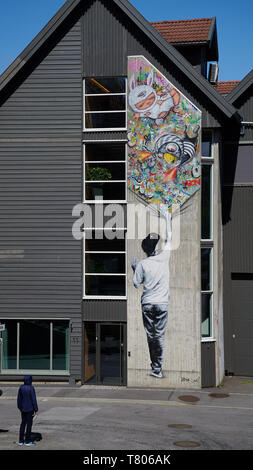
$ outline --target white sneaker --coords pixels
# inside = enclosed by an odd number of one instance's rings
[[[34,446],[37,444],[34,442],[27,442],[29,443],[25,443],[24,445],[29,446]]]
[[[153,371],[152,370],[150,375],[155,377],[158,378],[163,378],[163,376],[162,371],[161,371],[157,373]]]

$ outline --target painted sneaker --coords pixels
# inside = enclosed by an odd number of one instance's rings
[[[157,372],[153,371],[152,370],[150,375],[157,378],[163,378],[163,376],[162,371]]]
[[[29,443],[24,443],[24,445],[29,446],[34,446],[37,444],[34,442],[27,442]]]

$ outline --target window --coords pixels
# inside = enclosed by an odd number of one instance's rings
[[[213,166],[214,162],[212,152],[212,133],[203,131],[202,138],[202,172],[201,195],[201,298],[202,320],[201,332],[203,338],[211,338],[213,335],[213,244]]]
[[[86,201],[107,201],[117,201],[126,202],[126,174],[127,170],[126,166],[127,162],[126,157],[126,146],[124,142],[105,142],[103,143],[86,143],[84,146],[84,189],[83,200]]]
[[[32,320],[5,320],[5,329],[2,333],[3,344],[2,351],[2,371],[28,371],[42,371],[46,374],[55,373],[61,371],[67,372],[69,369],[69,321]]]
[[[94,77],[84,79],[84,130],[103,130],[107,129],[120,130],[126,130],[126,109],[127,105],[126,100],[126,78],[122,77],[108,77],[98,78]]]
[[[213,222],[212,218],[213,214],[212,200],[213,178],[213,164],[207,164],[202,161],[202,187],[201,210],[202,215],[201,222],[201,240],[212,240],[213,236],[212,234],[213,228]]]
[[[113,239],[108,238],[107,230],[94,230],[90,231],[88,239],[84,233],[84,297],[93,298],[109,298],[118,297],[125,298],[126,294],[126,230],[117,230],[117,236]],[[110,229],[110,238],[112,231]],[[98,233],[100,238],[97,239]]]
[[[212,262],[213,248],[201,248],[201,294],[202,316],[202,337],[212,337],[212,303],[213,293],[212,291],[213,287]]]
[[[83,201],[88,203],[92,215],[91,220],[85,223],[83,259],[83,277],[84,281],[83,294],[84,298],[125,298],[126,294],[126,212],[127,174],[126,143],[118,141],[89,143],[84,144],[84,182]],[[114,218],[114,213],[116,218],[109,229],[107,222]]]
[[[204,129],[202,135],[201,152],[202,158],[211,158],[212,156],[212,132],[210,131],[204,131]]]

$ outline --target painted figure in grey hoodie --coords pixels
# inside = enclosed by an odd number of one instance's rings
[[[160,237],[158,234],[149,234],[142,242],[142,250],[146,253],[147,257],[137,263],[135,259],[132,263],[132,267],[134,272],[133,283],[136,288],[143,284],[143,293],[141,298],[143,322],[147,337],[151,363],[151,375],[157,378],[163,378],[162,367],[164,352],[164,339],[168,316],[169,288],[169,262],[171,245],[170,216],[168,213],[166,219],[167,230],[166,237],[166,242],[162,251],[159,254],[156,247]]]

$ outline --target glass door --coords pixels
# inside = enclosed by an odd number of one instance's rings
[[[126,380],[125,339],[126,325],[119,323],[90,323],[85,324],[84,333],[84,349],[85,353],[84,362],[84,379],[85,383],[90,384],[117,385],[126,385]]]

